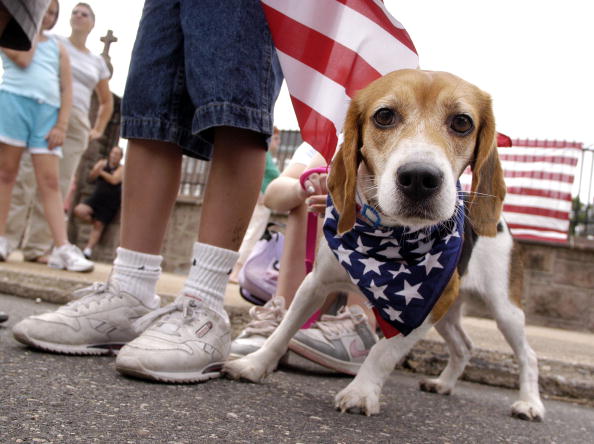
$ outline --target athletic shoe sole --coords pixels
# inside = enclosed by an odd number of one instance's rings
[[[120,373],[129,376],[141,379],[150,380],[167,383],[177,383],[179,384],[204,382],[211,379],[219,378],[222,375],[220,371],[223,366],[223,362],[212,363],[198,371],[190,372],[161,372],[150,370],[144,367],[136,358],[127,358],[116,361],[116,370]]]
[[[43,351],[71,355],[117,355],[118,350],[126,344],[120,343],[87,345],[69,345],[52,343],[30,338],[23,332],[17,331],[13,331],[13,335],[16,340],[23,344]]]
[[[55,269],[65,270],[69,271],[78,272],[92,272],[94,268],[94,266],[92,266],[85,268],[78,269],[72,268],[69,269],[61,264],[54,263],[48,262],[48,267]]]
[[[312,348],[302,343],[292,339],[289,344],[289,349],[307,359],[332,370],[349,375],[355,376],[361,366],[361,363],[356,363],[339,360],[327,355],[323,354]]]

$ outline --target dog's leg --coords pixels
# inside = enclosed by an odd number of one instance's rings
[[[280,324],[259,350],[242,358],[225,362],[223,372],[234,379],[244,379],[254,382],[260,382],[276,368],[279,360],[287,350],[289,341],[297,331],[313,313],[321,307],[326,297],[325,285],[320,285],[319,279],[315,279],[319,275],[319,270],[307,275],[297,292],[285,316]]]
[[[527,420],[543,420],[545,410],[540,398],[538,382],[538,366],[536,354],[528,343],[525,333],[525,315],[519,304],[511,300],[511,289],[516,287],[521,281],[521,263],[518,259],[511,236],[508,232],[500,233],[496,238],[480,238],[476,245],[469,265],[468,276],[468,287],[475,290],[483,299],[493,315],[499,329],[514,352],[520,368],[520,387],[519,400],[512,405],[512,416]]]
[[[449,395],[453,389],[458,379],[463,372],[471,356],[472,343],[463,330],[461,325],[462,307],[463,303],[462,298],[458,298],[454,304],[446,314],[436,325],[436,329],[444,339],[448,348],[449,354],[448,362],[445,368],[441,373],[438,378],[429,378],[421,380],[420,385],[421,390],[440,394]]]
[[[418,340],[424,336],[431,326],[430,322],[426,320],[423,324],[412,332],[408,336],[398,335],[388,339],[384,338],[374,345],[353,381],[335,397],[335,407],[342,412],[355,412],[362,413],[368,416],[379,413],[380,408],[379,399],[384,382],[394,369],[397,363],[403,359]]]
[[[519,400],[512,405],[512,416],[522,419],[539,421],[543,419],[545,410],[540,398],[538,382],[538,367],[537,356],[527,341],[524,328],[525,324],[525,316],[523,310],[511,302],[505,294],[505,297],[492,298],[486,301],[491,309],[498,327],[514,352],[520,368],[520,389]]]

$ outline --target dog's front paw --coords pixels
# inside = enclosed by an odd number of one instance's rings
[[[335,407],[342,412],[359,413],[369,416],[378,414],[380,410],[379,397],[380,391],[378,387],[366,385],[353,384],[353,382],[335,396]]]
[[[256,352],[238,359],[226,361],[221,372],[230,378],[238,380],[241,379],[253,382],[262,382],[269,374],[273,372],[276,366],[274,364],[270,365],[266,364],[265,360],[259,358]]]
[[[543,420],[545,411],[544,407],[540,401],[536,402],[531,402],[518,400],[512,406],[512,411],[511,415],[519,419],[530,421],[537,421],[539,422]]]
[[[453,388],[444,384],[437,378],[430,378],[428,379],[422,379],[419,384],[419,386],[422,391],[440,394],[445,395],[450,395]]]

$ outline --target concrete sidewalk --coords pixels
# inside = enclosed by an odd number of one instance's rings
[[[594,334],[584,333],[527,325],[526,330],[531,345],[537,353],[539,360],[541,390],[544,397],[569,399],[594,406]],[[107,281],[112,265],[97,263],[92,273],[76,273],[51,269],[43,265],[24,262],[19,252],[13,252],[6,262],[0,262],[0,293],[9,294],[57,303],[65,303],[70,300],[72,291],[97,281]],[[463,325],[474,345],[473,356],[463,376],[466,380],[510,388],[517,387],[518,368],[510,348],[491,319],[465,317]],[[427,374],[438,374],[447,361],[447,349],[436,331],[432,330],[413,350],[401,366],[414,371]],[[235,335],[239,332],[248,318],[247,312],[252,305],[240,297],[238,285],[228,284],[224,303],[230,315]],[[165,302],[171,301],[182,288],[186,277],[164,272],[158,284],[157,290]]]

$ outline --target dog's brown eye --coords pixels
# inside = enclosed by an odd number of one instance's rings
[[[388,127],[392,126],[396,123],[397,119],[396,113],[392,110],[388,108],[382,108],[375,112],[373,117],[374,121],[378,126],[383,127]]]
[[[466,135],[470,133],[474,127],[472,119],[468,115],[462,114],[454,116],[450,124],[450,128],[455,132],[460,135]]]

